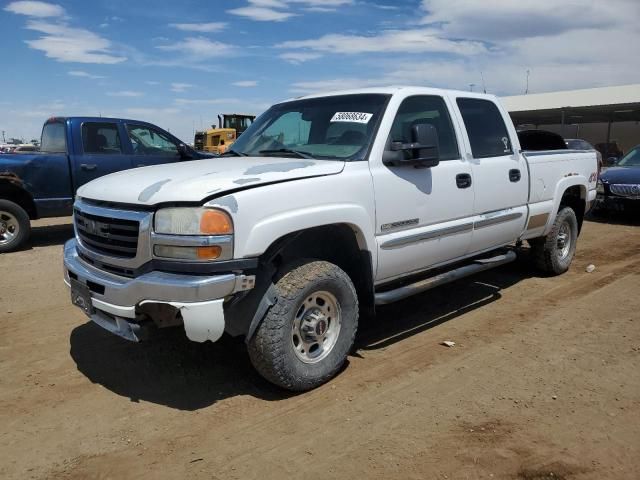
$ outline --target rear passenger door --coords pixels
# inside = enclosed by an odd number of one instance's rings
[[[161,131],[147,125],[126,123],[126,129],[131,145],[133,156],[132,158],[134,167],[140,167],[152,165],[176,162],[181,159],[178,146],[173,139]]]
[[[76,188],[94,179],[114,172],[131,168],[131,158],[123,153],[121,124],[115,122],[103,121],[105,122],[82,122],[81,129],[82,154],[81,155],[76,147],[76,154],[72,156],[74,168],[74,175]]]
[[[525,159],[513,146],[511,140],[516,134],[510,121],[494,102],[485,98],[473,98],[457,97],[456,103],[463,123],[465,127],[469,151],[468,158],[472,167],[474,186],[474,227],[470,253],[483,251],[513,242],[523,230],[527,217],[527,205],[529,189],[528,180],[528,171]]]

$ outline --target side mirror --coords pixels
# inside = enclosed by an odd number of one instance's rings
[[[611,157],[607,158],[606,164],[609,166],[613,166],[617,162],[617,158],[615,157]]]
[[[178,153],[181,158],[191,158],[191,155],[188,148],[185,144],[181,143],[177,145],[177,147]]]
[[[412,143],[405,143],[398,141],[391,142],[390,148],[391,152],[402,152],[402,157],[393,159],[389,156],[385,156],[385,163],[400,164],[412,164],[417,167],[429,168],[439,165],[439,144],[437,130],[433,125],[424,123],[412,125],[411,131]]]

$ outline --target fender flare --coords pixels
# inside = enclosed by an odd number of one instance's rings
[[[553,198],[554,200],[550,215],[545,229],[542,235],[547,235],[551,229],[559,211],[561,202],[564,194],[570,187],[580,186],[581,197],[585,203],[585,210],[586,212],[586,207],[588,191],[588,183],[587,178],[581,175],[574,175],[572,176],[565,177],[558,182],[556,186]]]

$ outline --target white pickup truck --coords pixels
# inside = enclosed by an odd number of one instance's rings
[[[64,246],[64,275],[73,300],[95,323],[131,341],[144,339],[150,327],[182,326],[188,338],[197,342],[216,341],[225,333],[245,337],[251,361],[263,377],[287,390],[308,390],[328,380],[340,370],[352,346],[361,314],[375,312],[375,305],[390,303],[447,282],[514,260],[514,246],[527,239],[539,269],[557,275],[570,268],[584,215],[596,197],[597,161],[595,153],[569,150],[522,152],[514,125],[495,96],[417,87],[392,87],[345,91],[299,98],[274,105],[257,119],[223,157],[141,168],[102,177],[80,188],[74,207],[75,237]]]

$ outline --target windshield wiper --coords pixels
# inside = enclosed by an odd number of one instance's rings
[[[246,154],[235,150],[229,149],[221,155],[219,156],[249,156]]]
[[[285,148],[281,148],[279,149],[267,149],[258,151],[261,154],[273,154],[271,153],[280,154],[294,154],[300,158],[309,159],[316,159],[308,152],[297,150]]]

